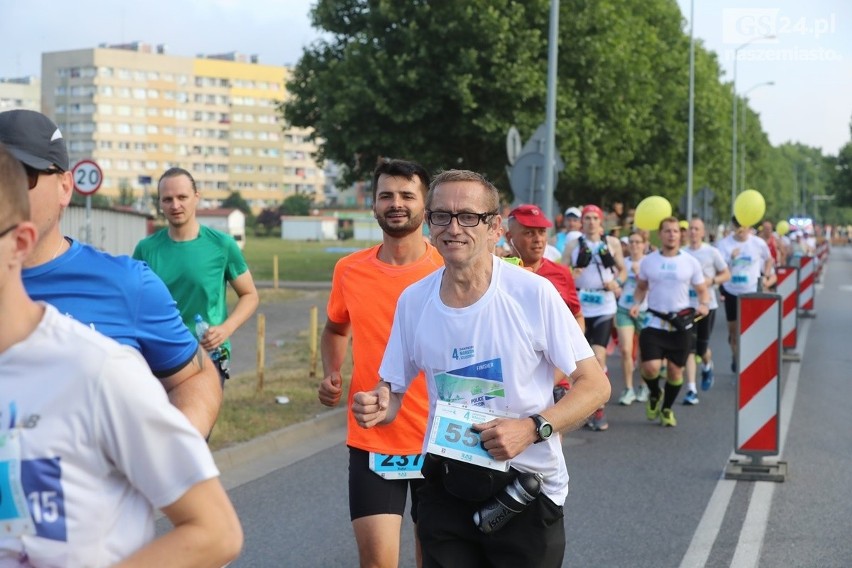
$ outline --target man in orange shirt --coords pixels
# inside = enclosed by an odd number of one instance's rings
[[[444,262],[436,249],[423,238],[422,227],[430,177],[423,167],[413,162],[390,160],[378,164],[373,176],[373,212],[383,231],[383,243],[352,254],[340,260],[335,267],[327,311],[328,319],[322,334],[321,349],[324,377],[319,388],[319,400],[327,406],[338,405],[342,394],[341,370],[351,332],[354,365],[347,405],[351,409],[353,392],[373,390],[378,379],[378,371],[392,326],[397,300],[404,289],[441,266]],[[416,524],[416,489],[420,484],[421,453],[428,412],[428,397],[422,373],[408,392],[396,421],[392,424],[367,430],[356,425],[350,409],[348,418],[349,476],[350,513],[362,567],[396,567],[399,559],[399,534],[409,488],[412,495],[412,517]],[[419,543],[416,557],[420,565]]]

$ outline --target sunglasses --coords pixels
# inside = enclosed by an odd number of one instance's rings
[[[38,184],[39,177],[43,174],[49,175],[65,173],[64,171],[58,168],[52,168],[43,170],[35,169],[23,163],[26,172],[28,183],[28,189],[31,190]]]

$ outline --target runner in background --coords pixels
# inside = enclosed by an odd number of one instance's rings
[[[638,316],[633,318],[630,314],[630,309],[633,305],[639,267],[647,244],[644,234],[640,232],[635,232],[628,237],[629,256],[624,260],[627,271],[626,281],[621,283],[622,287],[622,292],[619,298],[615,322],[618,335],[618,342],[620,349],[625,386],[618,400],[619,404],[627,406],[636,401],[643,402],[647,401],[648,393],[648,388],[643,381],[638,389],[634,389],[635,358],[638,351],[638,340],[640,332],[647,317],[647,301],[642,302]]]
[[[682,249],[697,259],[701,265],[710,297],[709,311],[707,316],[699,320],[693,327],[692,353],[686,363],[687,392],[683,400],[684,405],[694,405],[699,403],[696,385],[697,363],[701,363],[701,387],[704,392],[712,387],[714,380],[712,353],[709,342],[718,306],[716,287],[730,279],[730,272],[718,249],[704,242],[705,228],[703,221],[699,218],[693,218],[689,225],[689,246]],[[689,289],[690,307],[698,308],[698,294],[694,287]]]
[[[582,235],[567,245],[563,257],[563,263],[571,266],[586,323],[585,336],[591,345],[602,369],[607,372],[606,358],[608,345],[617,309],[617,298],[621,292],[620,282],[625,282],[627,275],[619,241],[616,237],[603,236],[602,230],[603,212],[597,205],[586,205],[582,211]],[[609,428],[603,405],[590,417],[587,426],[594,431],[604,431]]]
[[[575,318],[581,330],[585,330],[585,322],[579,301],[575,284],[570,270],[562,264],[558,264],[545,257],[545,247],[547,240],[547,229],[553,225],[544,215],[540,208],[534,205],[519,205],[508,214],[508,229],[505,239],[522,261],[523,267],[549,280],[555,287]],[[555,378],[554,396],[558,400],[570,387],[568,376],[558,369]]]

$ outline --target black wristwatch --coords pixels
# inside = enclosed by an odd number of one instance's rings
[[[533,443],[540,443],[550,438],[553,433],[553,427],[545,418],[538,414],[530,415],[530,417],[534,422],[536,426],[537,440]]]

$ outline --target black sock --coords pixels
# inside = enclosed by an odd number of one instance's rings
[[[642,378],[648,386],[650,396],[658,400],[661,392],[659,385],[660,377],[659,375],[656,377],[651,379],[643,377]]]
[[[662,407],[664,409],[670,409],[676,400],[682,385],[682,384],[673,385],[672,383],[666,381],[665,388],[664,399]]]

